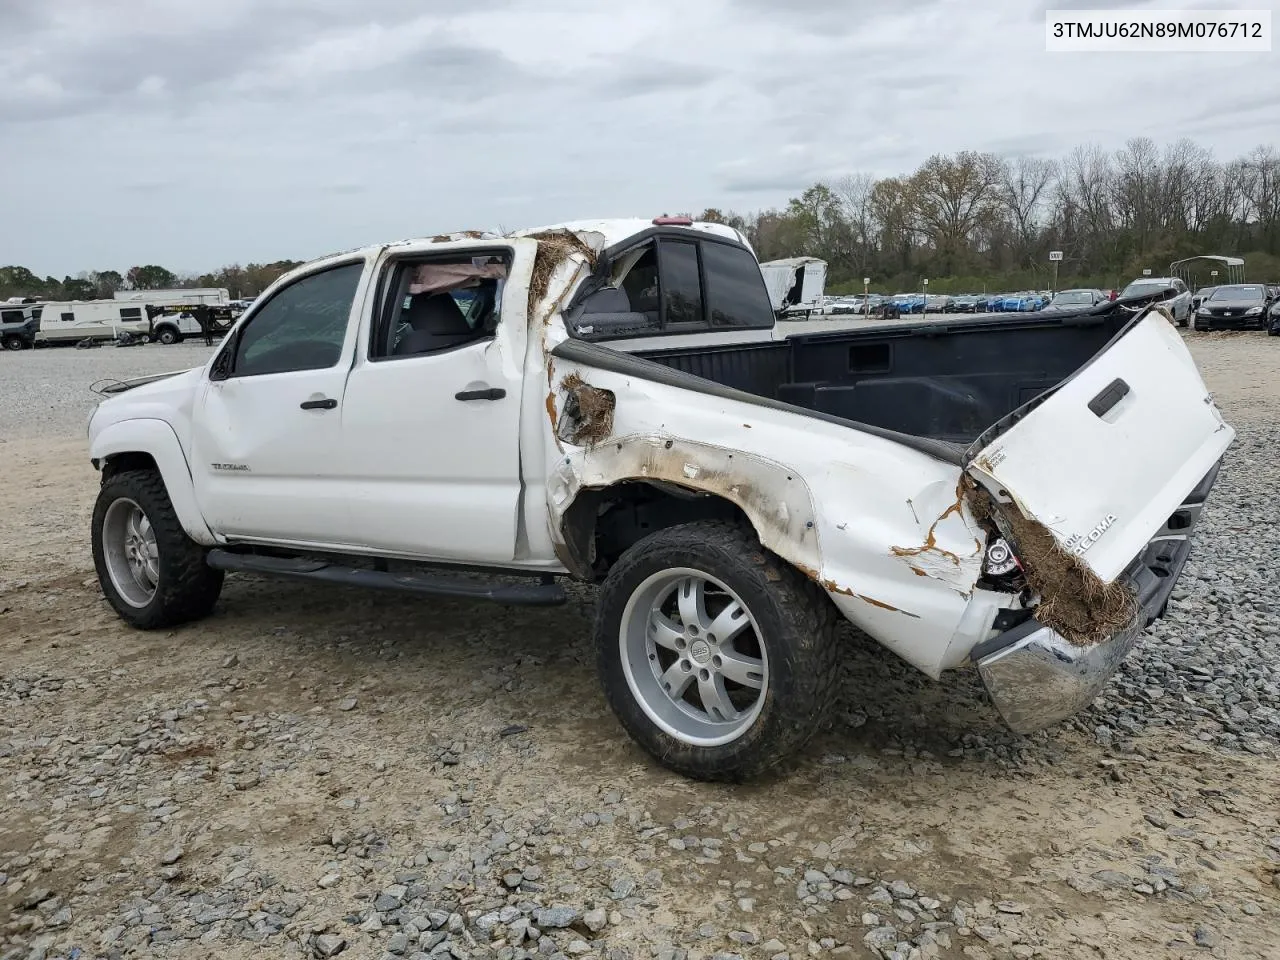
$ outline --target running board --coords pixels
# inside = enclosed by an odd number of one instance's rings
[[[346,566],[318,559],[274,557],[252,554],[241,554],[222,549],[212,549],[206,556],[207,565],[218,570],[259,574],[358,587],[476,600],[486,600],[509,605],[532,606],[552,606],[564,604],[568,598],[562,587],[554,582],[516,584],[466,580],[443,574],[417,573],[397,573]]]

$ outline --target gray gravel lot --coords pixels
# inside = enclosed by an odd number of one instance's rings
[[[90,413],[100,399],[88,389],[96,381],[109,378],[124,379],[184,369],[205,364],[216,349],[191,341],[173,345],[149,344],[126,348],[107,346],[85,350],[64,346],[14,352],[0,352],[0,440],[83,433]]]
[[[1257,334],[1188,335],[1192,351],[1238,435],[1199,530],[1196,551],[1169,609],[1093,707],[1075,721],[1028,738],[1001,729],[971,673],[934,683],[851,631],[835,725],[778,778],[740,788],[690,783],[657,767],[625,738],[598,693],[588,633],[594,591],[575,586],[567,608],[534,611],[395,597],[233,577],[213,618],[180,630],[143,634],[125,629],[101,600],[85,544],[96,478],[83,460],[88,381],[193,366],[209,356],[204,346],[42,351],[0,356],[0,519],[0,958],[333,956],[470,960],[750,960],[814,958],[1274,958],[1280,927],[1280,626],[1270,591],[1280,552],[1280,342]]]

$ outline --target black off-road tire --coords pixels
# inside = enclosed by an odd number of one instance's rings
[[[211,612],[220,594],[224,573],[210,568],[205,562],[206,550],[187,536],[180,523],[159,473],[153,470],[128,470],[109,476],[102,484],[92,515],[92,551],[99,582],[105,596],[120,617],[132,626],[141,629],[161,629],[200,619]],[[145,607],[137,607],[124,600],[113,585],[104,560],[103,526],[107,510],[113,502],[122,498],[132,500],[144,511],[154,530],[159,556],[159,577],[154,596]]]
[[[633,739],[669,769],[698,780],[739,781],[754,778],[794,757],[820,728],[836,696],[839,677],[838,613],[823,591],[780,558],[763,548],[751,529],[729,521],[702,521],[663,529],[632,545],[611,568],[600,591],[594,629],[598,670],[608,703]],[[757,625],[768,657],[769,675],[765,702],[754,723],[733,741],[713,747],[693,746],[676,739],[653,722],[635,698],[624,672],[619,638],[623,613],[633,592],[653,574],[680,566],[702,571],[725,583],[746,604]]]

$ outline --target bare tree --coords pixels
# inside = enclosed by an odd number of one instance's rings
[[[1051,189],[1058,176],[1058,164],[1053,160],[1023,155],[1002,162],[1000,172],[1000,194],[1002,203],[1015,229],[1019,259],[1025,262],[1033,256],[1046,206],[1051,197]]]
[[[1070,231],[1077,241],[1080,263],[1087,270],[1099,267],[1109,248],[1114,246],[1113,232],[1114,220],[1111,198],[1113,171],[1110,156],[1095,145],[1076,147],[1065,159],[1059,187],[1059,208],[1070,222]]]

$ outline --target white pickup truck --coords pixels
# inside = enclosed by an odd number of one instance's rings
[[[606,698],[630,734],[664,764],[691,777],[733,779],[756,775],[795,751],[814,732],[833,693],[841,617],[928,675],[975,666],[1005,721],[1016,731],[1038,730],[1087,706],[1165,603],[1190,549],[1190,537],[1233,431],[1222,419],[1179,335],[1161,312],[1108,302],[1086,313],[908,324],[781,338],[756,259],[742,236],[726,226],[661,219],[578,223],[501,235],[470,233],[380,245],[315,261],[283,277],[246,312],[205,367],[115,385],[89,421],[90,457],[103,478],[92,520],[93,555],[104,594],[122,618],[138,628],[163,628],[210,614],[228,570],[521,605],[561,603],[563,576],[601,583],[594,635]]]

